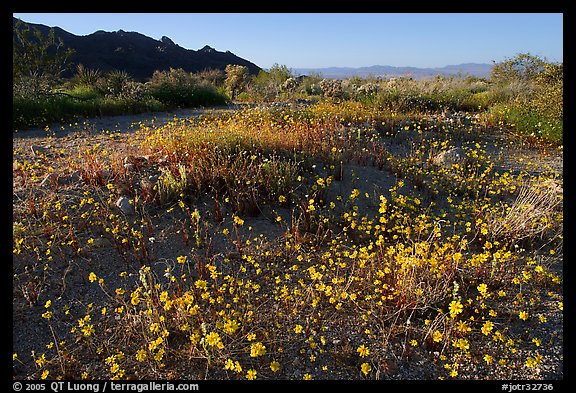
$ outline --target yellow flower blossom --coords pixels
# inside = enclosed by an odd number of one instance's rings
[[[256,343],[251,344],[250,351],[250,357],[256,357],[264,355],[266,351],[266,347],[260,342],[256,342]]]
[[[249,369],[246,374],[246,378],[249,380],[253,380],[257,378],[257,371],[253,369]]]
[[[487,295],[488,288],[486,284],[484,283],[477,285],[477,289],[483,297],[486,297]]]
[[[228,358],[225,363],[224,368],[224,369],[229,370],[234,370],[234,361],[232,359]]]
[[[494,326],[494,324],[490,321],[486,321],[483,325],[481,329],[481,332],[485,335],[489,335],[492,330]]]
[[[458,340],[454,340],[453,345],[455,347],[459,349],[464,351],[469,349],[470,348],[468,340],[467,340],[463,338],[459,338]]]
[[[270,368],[273,372],[277,372],[280,368],[280,363],[274,360],[270,364]]]
[[[224,323],[223,328],[224,332],[231,335],[232,334],[234,334],[239,328],[240,327],[238,322],[235,320],[229,320]]]
[[[453,300],[449,305],[449,311],[450,315],[452,318],[457,317],[455,316],[463,312],[463,306],[461,302],[456,300]]]
[[[46,359],[45,354],[42,354],[41,356],[35,359],[35,363],[39,366],[37,367],[42,367],[46,364],[47,360]]]
[[[364,375],[368,375],[371,372],[372,368],[370,364],[368,363],[363,363],[361,366],[361,370]]]
[[[369,355],[370,354],[370,350],[364,344],[357,348],[357,352],[359,353],[360,357],[365,357]]]
[[[137,361],[139,362],[143,362],[147,357],[147,353],[145,350],[141,349],[139,350],[138,350],[135,356]]]
[[[457,330],[463,333],[466,333],[471,331],[471,329],[468,325],[466,321],[458,321],[457,326]]]
[[[213,346],[220,347],[222,343],[221,340],[220,335],[216,332],[209,332],[205,337],[205,341],[208,345]]]

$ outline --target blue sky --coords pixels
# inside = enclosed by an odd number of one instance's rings
[[[76,35],[88,35],[98,30],[113,31],[121,30],[137,32],[156,39],[166,36],[182,47],[196,50],[208,45],[220,51],[229,51],[266,69],[276,63],[290,68],[357,67],[377,65],[435,67],[465,63],[489,63],[513,57],[519,53],[531,53],[555,62],[563,62],[563,13],[310,13],[98,13],[13,13],[14,16],[27,22],[56,26]]]

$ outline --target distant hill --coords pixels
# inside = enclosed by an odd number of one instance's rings
[[[186,49],[176,44],[169,38],[165,36],[157,40],[136,32],[126,32],[122,30],[114,32],[97,31],[85,36],[78,36],[70,33],[58,27],[54,27],[56,37],[60,37],[66,47],[74,49],[75,53],[71,60],[73,64],[83,64],[86,68],[97,69],[103,72],[114,70],[124,70],[136,79],[143,80],[150,78],[155,70],[167,70],[171,68],[181,68],[188,72],[196,72],[208,69],[217,69],[224,70],[227,64],[236,64],[246,66],[250,74],[257,74],[262,68],[249,61],[235,55],[229,51],[221,52],[207,46],[197,50]],[[26,25],[39,29],[42,33],[47,34],[51,27],[39,24],[34,24],[21,21]],[[13,17],[13,27],[18,19]]]
[[[493,65],[480,63],[467,63],[458,65],[449,65],[444,67],[438,68],[397,67],[391,66],[376,65],[368,67],[361,67],[357,68],[347,67],[309,68],[297,68],[292,70],[295,74],[302,75],[308,75],[311,73],[317,73],[326,78],[344,79],[355,76],[362,77],[380,77],[384,78],[404,76],[409,76],[415,79],[421,79],[432,78],[438,75],[446,76],[467,75],[484,78],[489,77]]]

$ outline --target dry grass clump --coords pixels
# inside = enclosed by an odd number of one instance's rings
[[[561,228],[554,225],[554,216],[558,214],[562,204],[563,190],[554,179],[543,181],[536,180],[523,183],[514,202],[502,212],[494,214],[488,220],[490,235],[494,239],[518,242],[526,239],[543,237],[545,233],[555,229],[556,233],[561,233]]]

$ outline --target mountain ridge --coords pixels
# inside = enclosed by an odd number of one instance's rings
[[[441,67],[432,67],[426,68],[406,66],[402,67],[398,67],[385,65],[376,65],[360,67],[334,67],[312,68],[292,68],[293,72],[303,75],[308,75],[311,73],[317,73],[326,78],[342,79],[355,76],[362,77],[379,77],[386,78],[391,77],[408,76],[417,79],[431,78],[437,75],[448,76],[455,76],[459,75],[483,78],[489,77],[493,65],[484,63],[463,63],[456,65],[448,65]]]
[[[61,38],[65,47],[74,49],[74,54],[70,59],[71,64],[81,64],[90,69],[98,69],[103,72],[108,72],[114,70],[126,71],[135,79],[143,80],[151,77],[154,71],[172,68],[181,68],[188,72],[197,72],[209,69],[217,69],[224,70],[227,64],[236,64],[246,66],[250,74],[256,75],[261,69],[259,66],[228,51],[222,53],[207,45],[198,50],[186,49],[175,43],[169,37],[163,36],[159,41],[138,32],[127,32],[123,30],[112,32],[101,30],[83,36],[73,34],[56,26],[52,27],[40,24],[29,23],[19,19],[13,17],[13,29],[19,20],[26,26],[37,29],[46,35],[53,27],[56,38]],[[68,73],[62,76],[72,76]]]

